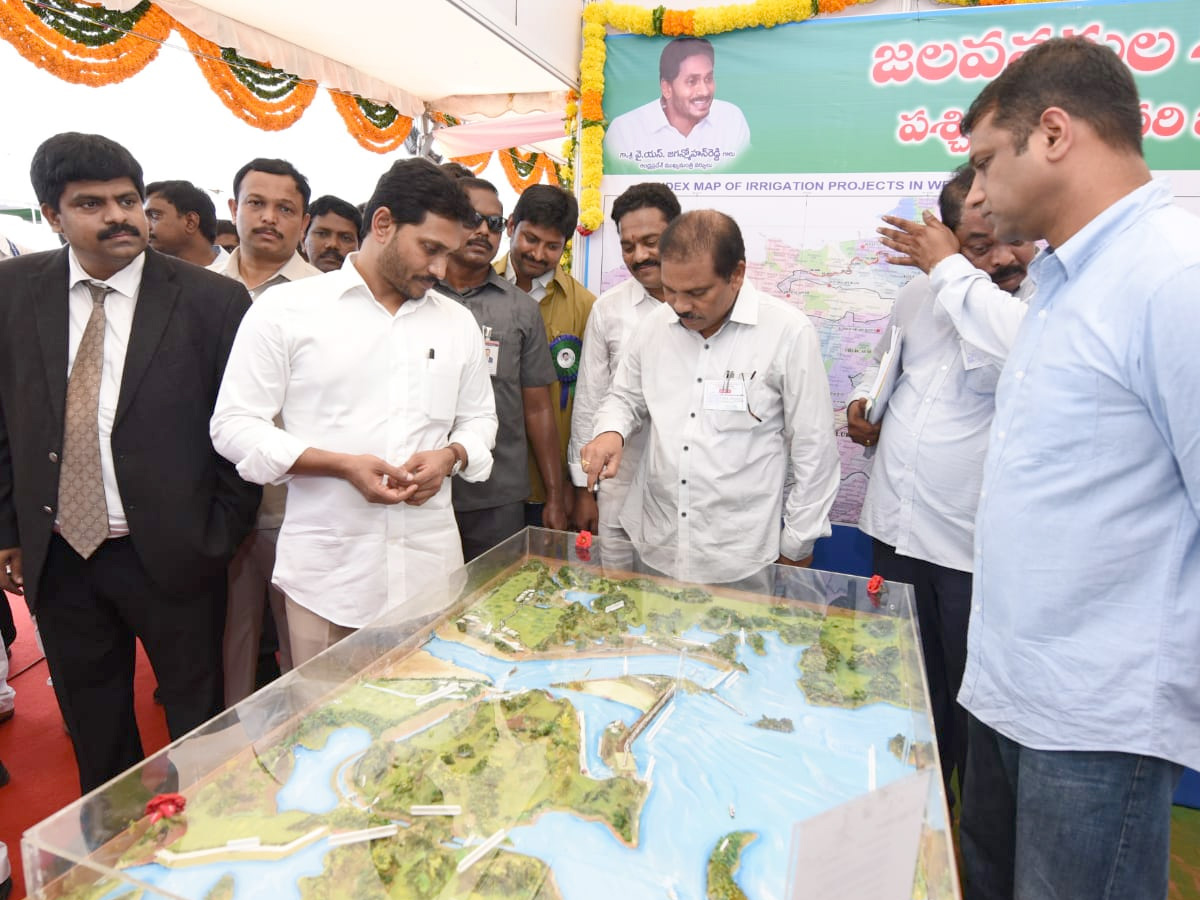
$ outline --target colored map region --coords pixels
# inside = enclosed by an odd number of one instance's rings
[[[927,746],[929,726],[913,622],[884,596],[877,611],[859,580],[827,573],[798,573],[807,600],[701,587],[533,556],[511,567],[405,648],[370,659],[360,675],[187,789],[186,811],[158,822],[112,807],[107,812],[131,824],[98,851],[121,879],[73,870],[53,893],[68,900],[113,900],[158,894],[202,900],[347,900],[351,898],[600,900],[607,897],[780,900],[789,896],[795,823],[937,763]],[[919,859],[913,859],[913,898],[952,898],[954,880],[938,784],[931,787]]]

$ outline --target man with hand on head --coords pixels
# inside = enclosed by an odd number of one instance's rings
[[[322,272],[332,271],[341,267],[346,256],[358,249],[363,217],[355,206],[332,195],[325,195],[313,201],[308,208],[309,220],[303,243],[304,251],[308,261]]]
[[[963,206],[975,174],[968,166],[956,171],[939,196],[942,223],[929,215],[925,225],[885,216],[895,228],[880,228],[885,245],[906,254],[892,261],[916,264],[931,274],[918,274],[897,294],[888,325],[901,328],[900,374],[881,421],[872,425],[865,416],[866,399],[878,373],[878,361],[890,345],[890,326],[875,351],[876,365],[867,368],[847,407],[848,433],[857,444],[877,449],[858,528],[873,538],[873,570],[887,579],[913,585],[944,784],[951,798],[951,775],[957,767],[960,785],[966,769],[966,714],[956,700],[965,666],[975,519],[997,378],[1034,288],[1026,270],[1037,249],[1031,242],[999,242],[979,209]],[[961,304],[970,290],[992,307],[999,326],[982,347],[958,331],[944,305]]]
[[[566,462],[576,381],[586,326],[595,296],[561,267],[560,260],[578,222],[578,204],[572,194],[556,186],[537,184],[529,187],[520,196],[507,225],[511,252],[496,262],[497,272],[538,301],[559,383],[554,390],[554,410],[560,446],[559,462],[562,485],[570,484]],[[526,521],[532,525],[544,525],[542,508],[553,499],[569,509],[574,494],[564,491],[562,498],[552,498],[531,458],[530,477],[532,487]]]
[[[215,444],[247,479],[261,483],[289,483],[288,506],[279,538],[274,582],[286,596],[293,657],[298,665],[380,615],[446,586],[448,575],[464,563],[451,503],[451,477],[482,481],[490,475],[497,423],[480,328],[467,310],[432,289],[445,274],[448,256],[462,245],[471,208],[454,182],[425,159],[398,160],[380,180],[365,211],[369,227],[361,248],[337,271],[273,289],[255,304],[239,332],[210,426]]]
[[[829,514],[840,479],[828,382],[815,329],[803,313],[745,283],[745,250],[740,230],[732,218],[710,209],[682,214],[663,233],[659,245],[665,301],[643,321],[621,361],[612,392],[595,417],[596,437],[582,449],[580,464],[589,477],[588,488],[620,471],[624,438],[641,426],[650,429],[644,458],[619,520],[644,561],[672,577],[711,584],[748,578],[770,563],[809,565],[815,540],[831,533]]]
[[[558,384],[537,302],[491,268],[504,227],[501,202],[492,183],[470,176],[456,180],[472,209],[474,225],[462,247],[451,253],[437,291],[460,302],[472,313],[482,332],[487,367],[495,396],[498,427],[491,477],[475,484],[459,480],[453,485],[453,502],[465,559],[469,561],[525,527],[525,501],[529,495],[529,447],[551,498],[544,508],[544,524],[549,528],[564,530],[568,526],[562,502],[563,480],[551,387]]]
[[[664,296],[659,248],[662,233],[680,213],[680,204],[671,189],[660,183],[648,182],[631,186],[613,203],[612,218],[617,227],[623,261],[631,277],[605,292],[595,303],[590,316],[575,393],[568,458],[576,490],[573,523],[577,529],[595,532],[602,538],[629,539],[617,520],[644,451],[649,431],[643,428],[628,436],[623,448],[622,465],[617,475],[602,482],[596,495],[587,489],[587,475],[579,464],[581,448],[595,436],[594,419],[598,409],[610,392],[620,360],[640,322],[658,308]]]
[[[1035,897],[1088,900],[1099,897],[1157,900],[1167,896],[1172,796],[1184,766],[1200,766],[1200,442],[1200,221],[1174,203],[1168,181],[1153,179],[1142,152],[1142,119],[1136,81],[1112,49],[1083,38],[1057,38],[1028,49],[979,94],[962,120],[976,177],[965,204],[980,204],[1000,241],[1046,239],[1050,248],[1032,266],[1038,287],[1000,375],[976,526],[974,585],[961,703],[968,710],[968,751],[960,833],[968,898]]]

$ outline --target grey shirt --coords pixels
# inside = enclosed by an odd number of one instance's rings
[[[538,304],[526,293],[490,269],[487,283],[461,294],[444,281],[439,282],[436,291],[461,302],[474,316],[488,340],[499,343],[494,373],[491,377],[499,426],[493,453],[494,462],[491,476],[486,482],[470,483],[454,478],[452,495],[454,510],[470,511],[493,508],[524,500],[529,496],[528,455],[522,389],[557,383],[557,378]]]

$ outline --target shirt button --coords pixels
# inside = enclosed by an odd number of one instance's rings
[[[1004,430],[1000,430],[997,434],[998,439],[1004,440],[1006,433]]]
[[[1016,372],[1014,377],[1018,380],[1023,379],[1025,373],[1022,369]]]
[[[1038,313],[1038,319],[1042,319],[1046,318],[1047,314],[1048,313],[1044,310],[1040,310]]]
[[[695,418],[696,416],[696,414],[695,413],[691,413],[690,416],[691,418]]]
[[[709,349],[709,345],[707,342],[704,346],[704,349]]]
[[[924,401],[926,403],[930,403],[932,402],[932,398],[930,397],[926,397]]]
[[[947,365],[942,365],[941,367],[941,371],[947,371],[948,367]]]
[[[686,479],[682,479],[681,482],[681,484],[685,485],[687,484],[687,480]]]
[[[681,512],[681,517],[687,517],[687,513],[688,512],[685,511]]]
[[[702,379],[700,378],[698,378],[696,379],[697,383],[701,383],[702,381]]]
[[[48,505],[42,506],[42,511],[46,514],[53,514],[54,511],[52,507]]]
[[[56,463],[59,461],[59,456],[55,451],[50,451],[48,455],[49,462]]]
[[[685,452],[689,450],[689,447],[686,445],[682,447]]]

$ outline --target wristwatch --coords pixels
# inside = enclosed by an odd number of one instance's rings
[[[456,475],[465,467],[467,460],[465,449],[459,443],[453,443],[448,445],[454,455],[455,459],[448,477],[452,477]]]

